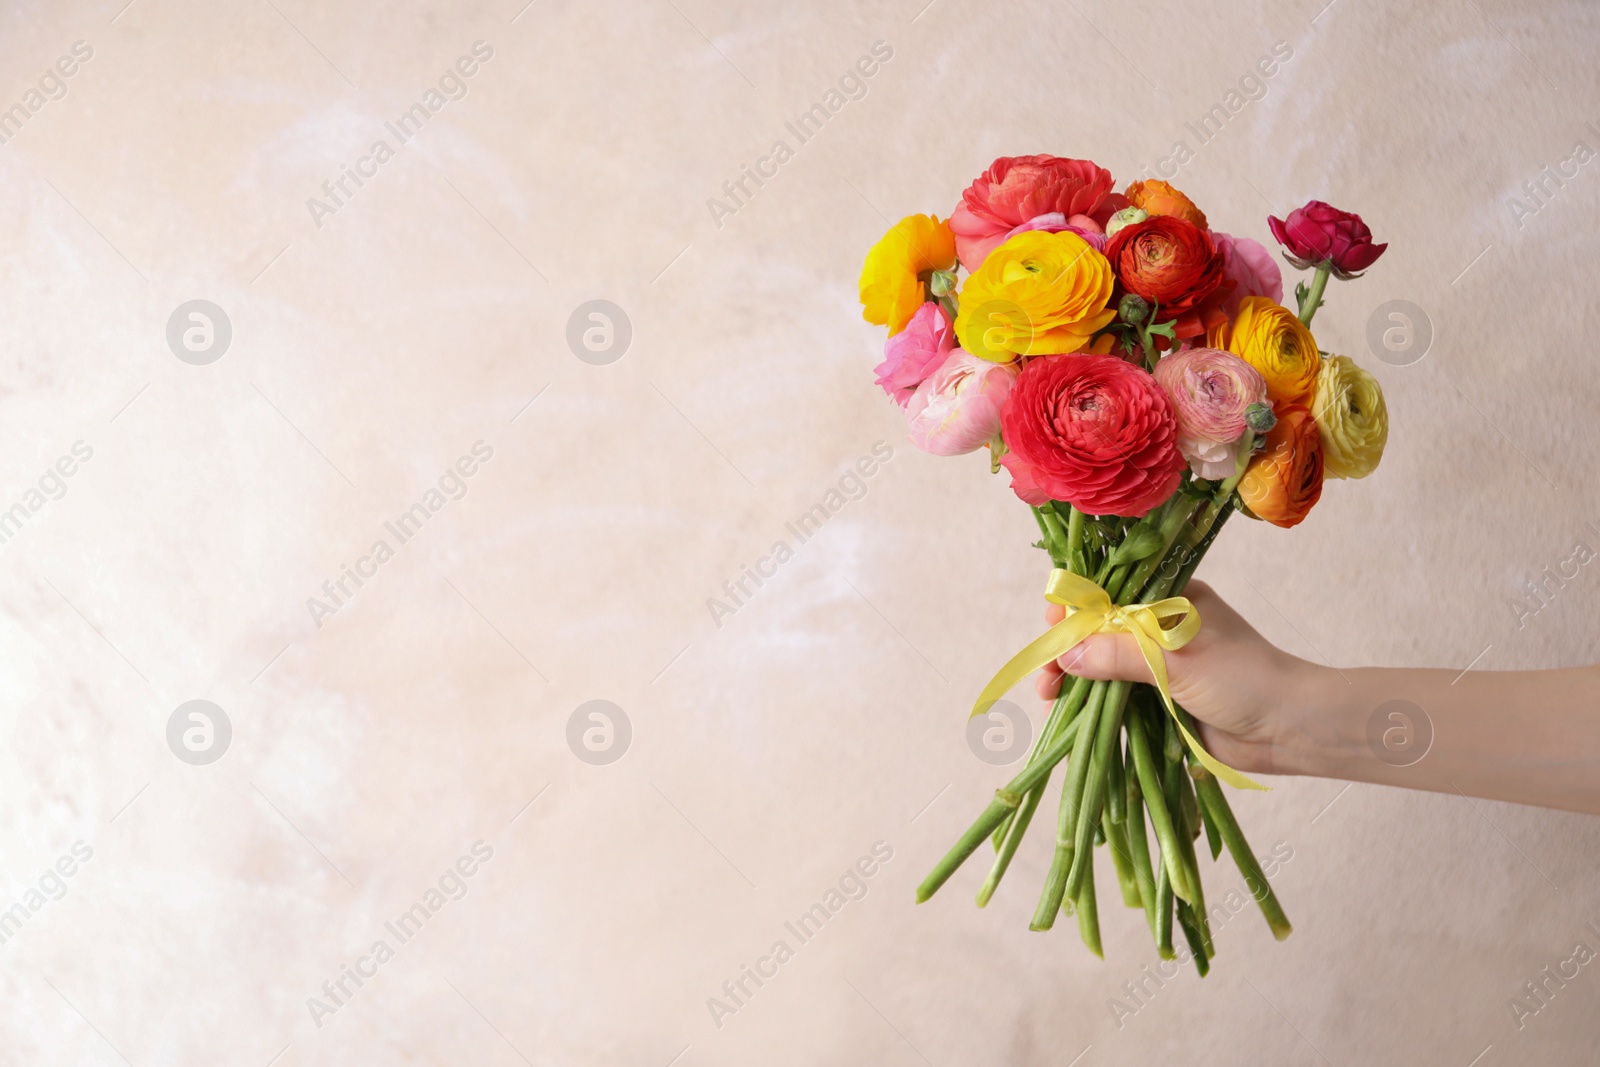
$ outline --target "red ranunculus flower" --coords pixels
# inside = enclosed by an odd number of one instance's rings
[[[1059,213],[1071,224],[1074,216],[1082,216],[1078,223],[1093,220],[1092,229],[1102,230],[1113,212],[1128,205],[1125,196],[1112,192],[1113,180],[1110,172],[1089,161],[1061,158],[1048,155],[1001,157],[968,188],[948,220],[961,264],[969,273],[976,271],[991,250],[1003,242],[1013,229],[1042,215]]]
[[[1052,499],[1066,501],[1087,514],[1141,517],[1169,498],[1178,486],[1186,463],[1176,447],[1177,425],[1171,401],[1149,373],[1112,355],[1071,354],[1031,359],[1023,369],[1001,414],[1002,435],[1009,450],[1001,461],[1012,475],[1012,488],[1022,500],[1036,506]]]
[[[1160,321],[1176,320],[1175,333],[1180,338],[1199,336],[1226,318],[1211,297],[1225,295],[1225,259],[1208,233],[1179,216],[1153,215],[1145,221],[1121,228],[1108,242],[1105,252],[1123,288],[1157,304],[1156,319]]]
[[[1269,215],[1268,222],[1274,236],[1286,251],[1286,258],[1299,269],[1308,269],[1329,260],[1337,277],[1345,280],[1368,268],[1387,249],[1387,244],[1373,244],[1371,232],[1359,215],[1343,211],[1321,201],[1313,200],[1290,213],[1285,221]]]

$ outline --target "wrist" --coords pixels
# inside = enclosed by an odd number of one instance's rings
[[[1333,668],[1292,657],[1282,674],[1283,682],[1278,692],[1273,743],[1274,774],[1341,778],[1352,753],[1364,745],[1364,733],[1350,724],[1344,696],[1350,684]]]

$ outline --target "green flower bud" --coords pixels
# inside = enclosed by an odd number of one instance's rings
[[[932,272],[930,279],[929,288],[934,298],[941,298],[954,292],[957,287],[957,278],[954,271],[937,270]]]
[[[1270,404],[1263,402],[1254,402],[1247,406],[1245,413],[1245,417],[1247,424],[1252,431],[1259,436],[1268,433],[1275,427],[1277,419]]]
[[[1135,207],[1128,207],[1117,212],[1111,217],[1106,226],[1105,231],[1108,239],[1127,226],[1145,221],[1149,217],[1148,212],[1141,208]]]
[[[1123,321],[1136,326],[1146,321],[1151,311],[1149,302],[1137,295],[1131,293],[1124,296],[1119,303],[1118,312]]]

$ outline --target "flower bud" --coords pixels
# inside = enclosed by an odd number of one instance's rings
[[[1127,226],[1145,221],[1149,216],[1148,212],[1142,208],[1136,207],[1129,207],[1120,210],[1113,214],[1105,227],[1105,231],[1108,238],[1115,235],[1118,231]]]
[[[1150,310],[1150,303],[1138,295],[1130,293],[1123,297],[1118,306],[1118,312],[1122,320],[1132,325],[1139,325],[1147,320]]]
[[[929,289],[934,298],[941,298],[954,292],[957,287],[957,278],[954,271],[936,270],[930,275]]]
[[[1385,251],[1387,244],[1373,244],[1370,230],[1358,214],[1343,211],[1320,201],[1314,200],[1293,211],[1283,220],[1269,216],[1268,224],[1274,236],[1284,249],[1286,258],[1300,270],[1327,265],[1339,279],[1350,279],[1370,267]]]
[[[1247,406],[1245,413],[1246,423],[1253,432],[1258,435],[1263,435],[1271,431],[1277,423],[1277,418],[1270,404],[1263,402],[1256,402]]]

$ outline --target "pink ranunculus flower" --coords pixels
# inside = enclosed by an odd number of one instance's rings
[[[1155,366],[1154,377],[1173,401],[1178,427],[1177,446],[1196,476],[1212,480],[1223,480],[1235,474],[1240,440],[1247,428],[1246,410],[1249,405],[1267,400],[1267,382],[1255,368],[1230,352],[1201,348],[1189,348],[1163,356]]]
[[[1017,234],[1032,231],[1057,232],[1065,231],[1074,233],[1083,238],[1092,248],[1103,253],[1108,239],[1102,226],[1089,216],[1079,214],[1068,217],[1059,211],[1037,216],[1007,232],[996,247]]]
[[[1101,229],[1112,213],[1128,204],[1125,197],[1112,191],[1113,181],[1110,172],[1089,161],[1036,155],[998,158],[987,171],[970,185],[948,220],[961,264],[969,272],[975,271],[991,251],[1003,243],[1016,228],[1040,216],[1059,213],[1072,225],[1076,216],[1084,216]]]
[[[943,364],[917,388],[906,406],[910,441],[920,449],[935,455],[956,455],[975,451],[990,442],[1000,431],[1002,408],[1016,380],[1017,370],[1015,364],[998,364],[957,349],[950,353]]]
[[[1214,243],[1223,256],[1223,272],[1225,280],[1234,282],[1233,289],[1223,297],[1220,306],[1231,322],[1237,316],[1241,299],[1248,296],[1266,297],[1276,303],[1282,304],[1283,286],[1281,270],[1268,250],[1255,240],[1212,231],[1211,235]]]
[[[885,360],[875,368],[876,382],[904,408],[915,391],[940,365],[954,348],[955,340],[949,316],[940,305],[931,301],[923,304],[915,313],[905,329],[890,337],[885,346]]]
[[[1368,268],[1387,249],[1387,244],[1373,244],[1370,230],[1359,215],[1336,208],[1322,201],[1312,200],[1303,207],[1292,210],[1284,220],[1269,216],[1268,223],[1273,235],[1284,248],[1289,259],[1298,269],[1308,269],[1329,261],[1335,276],[1345,280]]]

